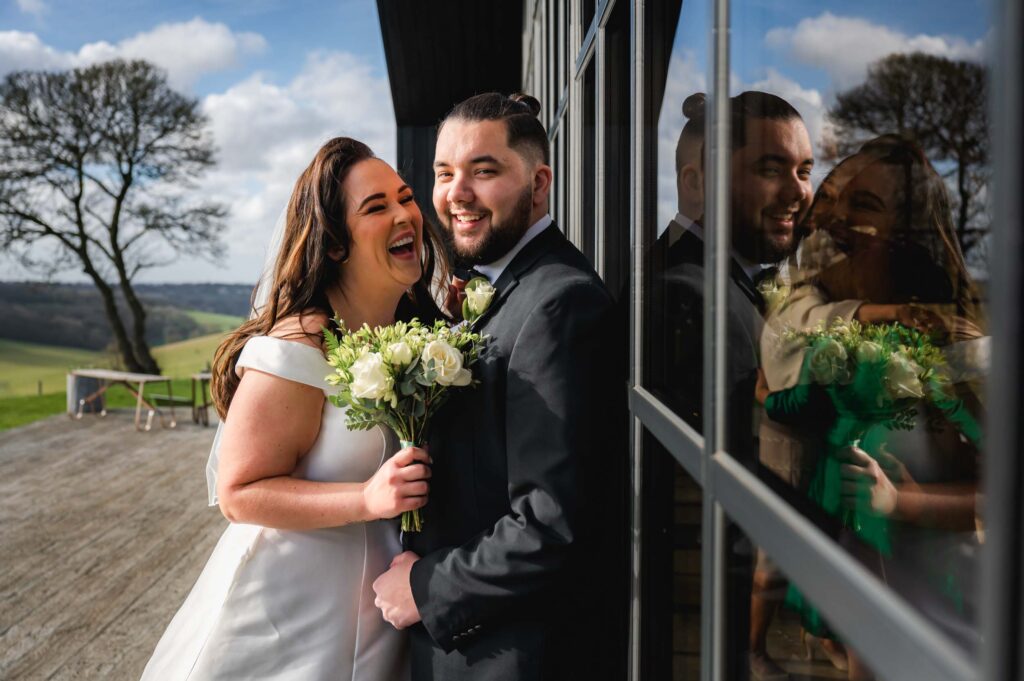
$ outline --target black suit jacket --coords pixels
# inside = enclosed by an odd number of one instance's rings
[[[434,471],[422,533],[406,535],[407,546],[422,556],[411,571],[412,592],[424,622],[412,629],[413,679],[620,679],[624,675],[628,559],[624,503],[628,480],[619,475],[629,457],[619,427],[626,424],[621,352],[615,345],[612,298],[581,253],[553,225],[525,245],[495,283],[497,294],[476,328],[490,337],[473,374],[482,382],[475,389],[458,391],[436,416],[429,439]]]
[[[673,409],[699,431],[703,429],[703,372],[711,367],[704,360],[704,242],[695,234],[688,230],[669,246],[667,238],[671,231],[667,229],[652,247],[651,264],[653,271],[649,367],[648,373],[652,385]],[[754,391],[759,363],[759,346],[763,325],[762,309],[763,301],[753,282],[734,257],[731,261],[727,292],[726,343],[726,384],[729,413],[728,448],[735,455],[751,463],[756,454],[753,444]]]

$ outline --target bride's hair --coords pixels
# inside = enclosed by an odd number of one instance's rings
[[[351,168],[361,161],[376,157],[367,145],[351,138],[337,137],[324,144],[296,182],[286,210],[284,231],[269,283],[265,303],[257,309],[257,288],[253,293],[253,315],[221,343],[215,355],[212,372],[211,393],[219,415],[224,418],[240,380],[235,372],[236,364],[243,347],[250,338],[268,334],[278,321],[289,316],[322,313],[329,317],[333,314],[326,291],[337,279],[351,248],[351,235],[345,220],[346,210],[343,185]],[[446,265],[434,227],[424,218],[423,227],[423,257],[421,278],[408,293],[413,302],[433,306],[429,288],[434,277],[446,282]],[[340,254],[336,262],[328,253]]]

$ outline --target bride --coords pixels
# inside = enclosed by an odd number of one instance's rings
[[[418,447],[399,450],[395,436],[381,427],[359,433],[346,429],[344,412],[324,400],[330,388],[323,379],[331,370],[321,349],[322,330],[336,314],[348,328],[390,324],[398,317],[438,315],[428,290],[435,268],[443,267],[433,234],[426,231],[411,189],[363,143],[341,136],[326,143],[298,179],[287,208],[283,235],[263,306],[218,348],[213,373],[213,397],[224,424],[219,440],[216,490],[222,512],[231,521],[194,587],[159,642],[141,678],[156,681],[224,679],[404,679],[409,675],[405,634],[388,625],[375,605],[371,585],[401,550],[395,516],[426,504],[430,473],[428,453]]]

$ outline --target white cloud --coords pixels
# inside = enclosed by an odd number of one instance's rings
[[[873,23],[861,18],[837,16],[827,11],[816,17],[803,19],[794,27],[776,28],[766,32],[765,41],[769,48],[786,53],[799,62],[821,68],[830,75],[834,89],[845,89],[859,83],[864,79],[868,65],[890,54],[918,52],[955,59],[980,60],[985,56],[986,39],[970,42],[959,36],[942,36],[922,34],[909,35],[887,26]]]
[[[0,31],[0,76],[12,71],[28,69],[45,69],[68,68],[71,63],[71,56],[46,45],[34,33],[17,31]]]
[[[364,141],[384,160],[394,165],[396,154],[396,131],[387,74],[378,74],[368,60],[346,52],[312,52],[297,74],[284,83],[271,82],[264,74],[253,73],[223,91],[205,96],[200,105],[210,121],[210,132],[217,149],[217,166],[200,180],[192,197],[224,203],[230,210],[223,237],[228,247],[224,260],[214,264],[185,255],[170,266],[146,271],[141,277],[146,281],[167,282],[214,281],[255,283],[263,265],[266,246],[298,176],[325,140],[342,134]],[[85,45],[77,52],[60,52],[42,43],[34,33],[0,32],[0,74],[15,69],[65,68],[119,56],[144,56],[164,66],[178,83],[187,82],[210,70],[228,67],[247,52],[264,47],[262,37],[231,32],[227,27],[197,19],[187,23],[161,26],[114,45],[100,42]]]
[[[658,122],[658,229],[662,231],[677,211],[677,195],[675,165],[675,151],[678,138],[686,120],[682,112],[682,104],[689,95],[699,92],[707,92],[706,81],[706,68],[693,50],[687,49],[673,55],[670,61],[662,107]]]
[[[166,69],[171,83],[179,87],[188,87],[203,74],[227,69],[237,66],[243,57],[261,52],[266,46],[265,40],[258,34],[242,32],[237,34],[221,23],[210,23],[198,17],[186,22],[161,25],[152,30],[124,40],[115,48],[119,56],[135,59],[146,59]],[[92,46],[86,45],[81,52],[89,50]],[[96,51],[102,52],[106,46]]]
[[[265,251],[275,224],[286,205],[295,181],[325,140],[342,134],[366,142],[379,157],[394,165],[396,154],[396,133],[389,86],[385,75],[377,75],[367,61],[344,52],[318,52],[310,54],[302,70],[288,83],[280,85],[268,82],[258,73],[220,93],[207,96],[203,102],[218,149],[218,168],[202,183],[206,197],[227,203],[231,211],[225,236],[230,251],[225,263],[213,266],[193,261],[151,272],[147,278],[159,281],[185,281],[208,280],[255,282],[262,267]]]
[[[43,0],[17,0],[18,8],[24,13],[40,18],[48,12],[49,8]]]
[[[84,66],[116,58],[145,59],[165,69],[172,87],[188,89],[204,74],[225,70],[239,65],[244,57],[262,51],[267,43],[259,34],[231,31],[225,24],[208,22],[198,17],[189,21],[162,25],[114,44],[104,41],[85,44],[76,52],[62,52],[43,44],[35,34],[16,31],[0,32],[0,75],[19,69],[51,69]]]

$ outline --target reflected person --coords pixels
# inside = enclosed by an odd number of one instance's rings
[[[726,330],[727,355],[725,397],[728,408],[727,450],[749,468],[756,468],[758,452],[754,396],[759,360],[759,346],[765,302],[758,285],[793,248],[795,227],[809,207],[812,194],[810,176],[814,161],[809,134],[798,112],[782,98],[763,92],[747,91],[731,99],[730,197],[731,221]],[[704,236],[708,226],[703,215],[675,236],[670,225],[653,249],[664,274],[653,290],[664,298],[655,316],[663,316],[664,330],[659,330],[658,345],[652,352],[654,386],[686,421],[700,431],[703,425]],[[729,593],[729,638],[742,644],[752,637],[748,618],[751,600],[750,547],[734,526],[726,532],[730,552]],[[760,679],[782,670],[767,668],[761,656],[740,654],[728,660],[727,678],[744,677],[748,670]],[[702,94],[689,97],[684,109],[691,116],[687,126],[703,131],[705,116]],[[692,179],[679,178],[680,208],[684,207],[684,191],[703,184],[701,172]]]
[[[807,223],[811,232],[791,261],[791,291],[769,318],[762,344],[764,377],[758,390],[771,417],[803,428],[816,421],[832,424],[807,495],[828,513],[840,519],[845,529],[839,539],[902,595],[932,617],[967,649],[974,648],[970,560],[963,558],[972,552],[980,429],[980,403],[965,385],[954,383],[947,389],[930,384],[912,412],[912,421],[902,425],[878,406],[889,375],[873,377],[873,363],[859,360],[846,384],[822,386],[809,380],[809,353],[783,330],[855,320],[878,330],[878,323],[893,322],[925,332],[942,348],[979,338],[984,323],[978,309],[978,297],[955,238],[944,183],[917,145],[893,135],[871,141],[835,168],[819,189]],[[828,625],[799,592],[791,588],[788,601],[801,612],[804,625],[814,633],[828,634]],[[849,678],[873,678],[865,662],[849,651]]]

